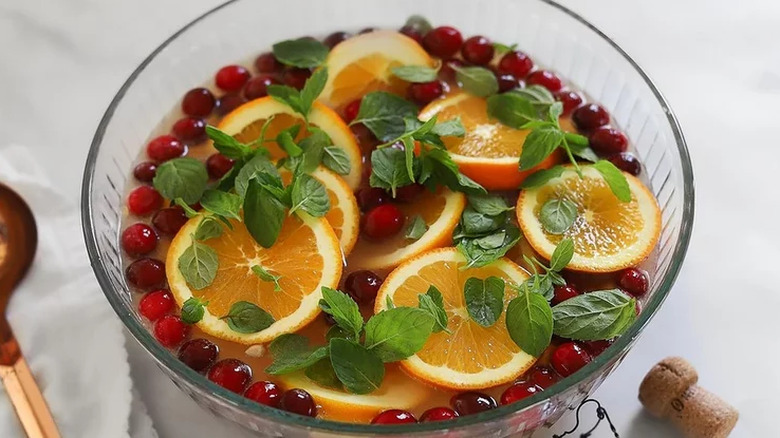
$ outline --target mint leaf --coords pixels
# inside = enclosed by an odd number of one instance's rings
[[[321,309],[326,313],[331,315],[336,322],[338,326],[347,331],[355,339],[359,339],[361,333],[363,329],[364,321],[357,304],[353,299],[343,292],[326,287],[322,287],[322,298],[319,304]]]
[[[443,149],[430,149],[424,156],[422,160],[419,182],[424,184],[430,188],[434,188],[438,185],[443,185],[454,191],[463,192],[469,194],[483,194],[488,192],[483,187],[460,172],[456,163],[452,159],[449,153]]]
[[[549,181],[562,175],[565,169],[563,166],[557,165],[551,168],[539,170],[528,176],[523,182],[520,187],[522,189],[528,189],[538,187],[544,185]]]
[[[223,229],[221,224],[213,217],[207,216],[202,219],[198,225],[192,237],[195,240],[202,241],[221,236]]]
[[[339,390],[344,388],[334,371],[330,358],[326,357],[316,362],[305,369],[305,375],[320,386]]]
[[[532,168],[539,164],[546,158],[560,145],[563,140],[563,133],[558,127],[541,127],[533,130],[529,133],[524,142],[520,158],[520,170],[527,170]]]
[[[469,205],[477,212],[489,216],[497,216],[514,209],[507,204],[504,198],[500,196],[483,194],[484,195],[469,195],[468,197]]]
[[[251,149],[246,145],[241,143],[233,137],[213,126],[207,125],[205,129],[208,136],[212,141],[215,148],[220,153],[228,158],[235,159],[242,159],[248,156],[252,153]]]
[[[594,168],[599,171],[615,196],[622,202],[631,202],[631,191],[629,187],[628,182],[623,172],[618,169],[614,164],[606,160],[600,160],[593,164]]]
[[[370,93],[363,97],[357,117],[350,124],[362,123],[381,141],[385,142],[390,141],[399,137],[406,132],[404,118],[416,118],[418,110],[414,104],[400,97],[393,94],[381,91],[378,91]]]
[[[282,150],[283,150],[291,157],[297,157],[303,154],[303,150],[295,141],[290,128],[280,131],[275,140]]]
[[[550,270],[549,272],[548,270],[546,277],[548,277],[552,284],[558,286],[564,286],[568,283],[566,281],[558,272]]]
[[[211,285],[215,278],[219,264],[217,253],[210,247],[194,240],[191,245],[181,254],[178,260],[178,267],[185,280],[192,289],[199,290],[203,289]]]
[[[233,304],[229,310],[228,314],[220,318],[226,321],[231,330],[239,333],[246,334],[257,333],[271,326],[275,321],[273,316],[255,304],[245,301],[238,301]]]
[[[329,50],[327,46],[316,40],[309,38],[300,38],[293,40],[288,40],[277,43],[272,46],[273,53],[277,60],[284,64],[301,68],[312,68],[320,66],[325,60]]]
[[[540,357],[551,341],[553,330],[553,313],[546,299],[542,295],[526,290],[522,290],[518,297],[509,302],[506,312],[506,326],[511,339],[525,352],[535,357]]]
[[[424,35],[434,28],[429,21],[424,17],[420,15],[411,15],[407,20],[403,28],[408,28],[414,30],[422,35]]]
[[[502,212],[496,216],[491,216],[478,212],[473,206],[469,205],[463,211],[460,223],[464,235],[469,236],[477,236],[486,234],[497,230],[503,226],[506,222],[506,213]]]
[[[388,294],[386,297],[386,306],[388,309],[392,309],[396,307],[392,299]]]
[[[349,392],[356,394],[366,394],[379,389],[384,378],[385,370],[382,360],[374,353],[356,342],[339,338],[333,338],[329,344],[331,361],[335,374]]]
[[[240,196],[222,191],[221,191],[211,189],[204,191],[200,201],[202,207],[207,211],[223,217],[235,219],[241,222],[241,218],[239,212],[241,208],[242,200]]]
[[[262,266],[260,265],[254,265],[250,268],[254,274],[263,281],[268,282],[274,282],[274,291],[278,292],[282,290],[279,281],[282,277],[279,275],[273,275]]]
[[[428,227],[424,220],[417,214],[412,220],[406,231],[405,236],[407,239],[416,240],[420,239],[425,233],[428,229]]]
[[[568,143],[569,149],[573,155],[580,158],[594,163],[600,159],[593,150],[589,146],[588,148],[587,138],[585,138],[585,145],[573,144],[568,136],[572,133],[564,133],[564,138]]]
[[[303,88],[300,92],[300,97],[301,107],[303,111],[302,114],[306,119],[314,102],[324,89],[328,78],[328,68],[323,66],[315,71],[306,81]]]
[[[552,198],[545,202],[542,206],[539,213],[539,219],[541,224],[545,231],[551,234],[559,235],[565,232],[573,225],[578,214],[577,205],[562,197],[560,198]]]
[[[264,370],[267,374],[276,375],[286,374],[306,368],[314,364],[328,356],[328,347],[313,347],[309,346],[309,341],[306,337],[296,334],[282,334],[269,344],[269,350],[273,357],[273,362]]]
[[[501,123],[511,128],[520,129],[526,124],[538,120],[538,111],[529,99],[521,95],[513,92],[498,94],[491,96],[487,99],[487,110],[489,117],[496,119]]]
[[[425,66],[408,65],[404,66],[399,66],[391,68],[393,75],[405,81],[413,83],[424,83],[433,81],[437,79],[437,69],[432,68]]]
[[[235,189],[237,194],[244,199],[247,189],[249,180],[258,174],[264,174],[271,178],[265,181],[273,181],[273,186],[283,189],[281,177],[277,169],[269,159],[261,155],[256,155],[243,166],[242,166],[235,179]]]
[[[359,340],[359,337],[358,337],[348,329],[345,329],[338,325],[332,325],[326,333],[325,338],[328,342],[333,338],[340,338],[352,340]]]
[[[406,163],[405,152],[395,148],[389,147],[374,150],[371,155],[372,171],[370,178],[370,186],[373,187],[383,188],[390,191],[395,198],[396,188],[408,185],[412,183],[406,168]]]
[[[370,318],[365,327],[365,346],[379,356],[383,362],[394,362],[405,359],[419,351],[423,346],[432,332],[435,320],[428,312],[420,309],[408,307],[396,307],[379,313]]]
[[[433,126],[430,132],[439,136],[442,137],[448,136],[461,137],[465,135],[465,129],[460,119],[460,115],[455,118],[438,123]]]
[[[534,274],[524,281],[521,286],[520,290],[527,290],[530,292],[536,293],[541,295],[548,301],[552,300],[554,296],[554,286],[549,275],[539,274]]]
[[[441,293],[435,286],[430,285],[427,293],[418,295],[419,302],[418,307],[427,312],[434,318],[435,323],[433,327],[433,333],[444,331],[447,331],[448,323],[448,316],[444,308],[443,298]]]
[[[555,103],[555,99],[551,92],[546,88],[540,85],[531,85],[524,88],[513,90],[510,92],[531,101],[535,105],[541,108],[544,108]]]
[[[402,141],[404,148],[405,166],[409,180],[415,183],[415,169],[414,171],[415,159],[414,149],[415,147],[414,142],[411,137],[403,137]]]
[[[260,184],[256,179],[251,179],[249,183],[244,200],[243,206],[244,212],[244,222],[249,232],[255,240],[258,243],[265,248],[270,248],[276,241],[279,235],[285,216],[285,205],[269,191]]]
[[[504,256],[520,239],[520,232],[518,228],[511,224],[506,224],[504,228],[486,236],[475,238],[463,238],[457,245],[458,250],[467,258],[467,264],[461,268],[464,269],[475,267],[482,267],[488,265]]]
[[[558,272],[566,267],[573,257],[574,251],[574,245],[572,239],[566,238],[559,242],[551,256],[550,265],[550,270]]]
[[[290,213],[301,210],[315,217],[322,217],[326,215],[330,208],[330,201],[326,189],[317,179],[305,174],[301,174],[294,179],[291,193],[292,205],[290,209]]]
[[[267,93],[274,99],[288,106],[296,112],[305,116],[307,112],[302,101],[300,92],[295,88],[288,86],[275,84],[267,85]],[[261,138],[265,137],[261,134]]]
[[[319,166],[323,159],[325,148],[332,144],[328,135],[320,129],[311,127],[312,132],[309,136],[300,141],[299,145],[303,152],[295,173],[311,173]]]
[[[560,101],[555,101],[548,109],[548,117],[551,122],[557,124],[559,118],[563,112],[563,105]]]
[[[172,200],[179,198],[183,200],[186,204],[194,204],[199,201],[205,189],[208,182],[208,175],[204,163],[196,159],[187,157],[182,157],[169,160],[159,165],[156,172],[153,182],[154,188],[164,197]]]
[[[636,300],[617,289],[590,292],[571,298],[553,307],[552,311],[554,323],[553,333],[564,338],[586,341],[611,339],[623,333],[636,320]]]
[[[180,198],[173,199],[175,204],[183,209],[185,214],[188,218],[192,218],[198,215],[198,212],[196,211]]]
[[[511,45],[506,45],[501,43],[495,42],[494,41],[493,46],[496,53],[497,54],[502,54],[513,51],[517,48],[518,45],[516,43]]]
[[[461,83],[464,90],[478,97],[487,97],[497,93],[499,90],[498,83],[494,73],[487,68],[473,66],[475,67],[453,67],[456,72],[456,80]]]
[[[324,153],[322,159],[322,164],[339,175],[346,175],[350,173],[351,169],[351,163],[349,157],[342,148],[334,146],[329,146],[324,148]]]
[[[181,310],[181,320],[188,324],[195,324],[201,321],[205,313],[204,307],[209,303],[201,300],[195,297],[189,297],[183,304]]]
[[[491,327],[498,319],[503,311],[505,282],[499,277],[492,276],[483,280],[475,277],[471,277],[467,279],[464,285],[464,294],[467,310],[471,318],[476,322],[484,327]]]

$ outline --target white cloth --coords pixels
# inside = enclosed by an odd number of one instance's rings
[[[40,166],[25,148],[17,146],[0,148],[0,180],[18,192],[30,206],[36,219],[38,231],[38,246],[33,266],[12,297],[7,316],[23,352],[64,437],[87,438],[129,437],[132,396],[132,384],[121,324],[98,287],[84,249],[77,206],[53,187]],[[24,437],[12,407],[4,392],[0,388],[0,438]],[[136,437],[152,437],[151,425],[142,403],[137,403],[132,425]]]

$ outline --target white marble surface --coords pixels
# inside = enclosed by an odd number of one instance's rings
[[[668,428],[644,414],[635,396],[639,380],[653,363],[669,354],[687,357],[699,368],[701,383],[733,403],[742,413],[733,437],[780,436],[778,393],[780,389],[780,341],[780,292],[775,276],[780,258],[780,234],[777,230],[780,196],[775,187],[780,168],[780,150],[775,133],[780,95],[780,2],[753,0],[734,2],[706,0],[635,2],[616,0],[563,1],[578,11],[622,45],[652,76],[677,112],[689,143],[695,170],[697,194],[697,217],[688,257],[674,291],[621,367],[595,394],[608,409],[623,437],[675,436]],[[0,3],[0,144],[20,143],[30,146],[48,172],[74,200],[78,198],[82,168],[94,130],[111,98],[132,69],[164,38],[220,0],[69,0],[6,0]],[[199,410],[177,390],[134,345],[129,346],[133,375],[161,437],[245,436],[242,431]],[[601,428],[594,437],[609,437],[607,429]],[[562,420],[561,430],[571,419]]]

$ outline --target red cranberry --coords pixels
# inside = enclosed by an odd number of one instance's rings
[[[364,217],[364,225],[363,230],[368,237],[374,239],[383,239],[395,235],[402,229],[404,222],[404,215],[397,207],[391,204],[383,204],[369,211]]]
[[[505,390],[502,394],[500,400],[501,405],[507,405],[521,400],[531,396],[542,390],[541,388],[530,382],[517,382]]]
[[[496,77],[498,84],[499,88],[499,92],[505,92],[519,87],[520,83],[518,79],[513,75],[506,73],[495,72]]]
[[[528,76],[526,81],[528,85],[539,85],[546,88],[553,93],[561,90],[563,86],[561,79],[554,73],[546,70],[539,70],[534,72],[533,72]]]
[[[373,303],[384,280],[373,272],[366,270],[359,270],[353,272],[348,275],[345,281],[344,286],[346,293],[352,297],[357,302],[363,304],[368,304]]]
[[[424,83],[414,83],[409,85],[409,92],[412,99],[417,103],[424,106],[442,95],[444,91],[444,87],[441,81],[437,80]]]
[[[188,337],[190,330],[190,326],[182,321],[179,316],[173,315],[165,315],[156,321],[154,327],[154,334],[156,339],[164,346],[170,348],[176,347],[180,344]]]
[[[629,294],[635,297],[639,297],[644,295],[648,292],[649,282],[647,275],[642,271],[636,268],[629,268],[619,272],[618,282],[618,286]]]
[[[126,277],[128,282],[135,287],[146,290],[164,287],[166,281],[165,264],[157,259],[147,258],[142,258],[135,261],[128,266],[126,270]]]
[[[605,351],[615,340],[611,339],[609,340],[589,341],[584,343],[585,349],[594,357],[599,355]]]
[[[146,215],[158,209],[162,206],[163,200],[162,196],[153,188],[149,186],[140,186],[130,192],[127,203],[130,213],[141,216]]]
[[[348,124],[352,122],[358,115],[361,103],[361,99],[356,99],[345,106],[343,111],[344,115],[344,121]]]
[[[339,32],[335,32],[329,35],[325,38],[323,42],[329,49],[333,49],[335,46],[349,38],[351,35],[348,33],[341,31]]]
[[[362,211],[366,212],[378,206],[386,203],[391,198],[387,191],[379,188],[367,187],[359,190],[356,194],[357,202]]]
[[[229,113],[237,108],[247,102],[244,96],[238,92],[234,94],[228,94],[224,95],[217,100],[216,108],[219,115],[223,116]]]
[[[303,68],[292,68],[285,70],[282,74],[282,80],[284,84],[300,90],[304,87],[306,81],[311,75],[311,70]]]
[[[530,374],[530,381],[541,388],[544,389],[548,388],[560,380],[560,377],[550,368],[546,366],[536,366]]]
[[[581,293],[572,285],[566,285],[562,286],[554,286],[554,296],[551,302],[553,306],[556,305],[569,299],[579,295]]]
[[[582,104],[583,100],[582,96],[578,93],[573,91],[560,91],[555,94],[555,98],[562,103],[563,107],[563,115],[567,115]]]
[[[460,32],[455,28],[448,26],[440,26],[430,31],[424,36],[423,41],[425,49],[431,54],[440,58],[447,58],[451,57],[457,53],[463,43],[463,38]]]
[[[496,402],[490,395],[478,392],[470,391],[454,395],[450,400],[450,404],[459,415],[470,415],[496,408],[497,406]]]
[[[279,62],[271,52],[267,52],[258,56],[255,61],[254,65],[257,71],[261,73],[275,73],[281,71],[283,67],[283,64]]]
[[[175,302],[170,292],[166,289],[160,289],[148,293],[139,301],[139,313],[147,319],[151,321],[155,321],[165,315],[171,312],[175,307]]]
[[[580,344],[573,342],[567,342],[558,346],[553,352],[551,358],[551,363],[554,369],[563,377],[567,377],[580,369],[591,361],[591,356]]]
[[[626,150],[628,145],[628,138],[619,130],[604,126],[594,130],[590,136],[590,147],[598,154],[604,156],[608,156],[627,151]]]
[[[642,168],[639,160],[636,156],[631,153],[627,152],[623,152],[611,156],[607,159],[611,162],[619,169],[628,173],[632,175],[637,176],[641,173]]]
[[[579,130],[589,131],[605,125],[609,122],[609,115],[605,109],[598,105],[594,104],[586,104],[578,108],[573,112],[572,117],[573,121]]]
[[[135,178],[139,181],[148,183],[152,182],[154,177],[156,174],[157,166],[155,163],[148,161],[142,162],[135,166],[133,173]]]
[[[533,62],[525,53],[518,51],[513,51],[504,55],[499,62],[498,67],[499,72],[513,75],[518,79],[525,78],[534,66]]]
[[[490,40],[482,36],[474,36],[465,40],[461,49],[461,53],[464,60],[471,64],[478,65],[487,65],[493,58],[494,52],[494,48]]]
[[[396,190],[396,195],[394,199],[399,202],[403,202],[405,203],[412,202],[426,189],[423,185],[414,183],[406,186],[401,187]]]
[[[172,132],[180,141],[196,144],[206,139],[206,122],[203,118],[187,117],[179,120],[173,125]]]
[[[206,162],[206,166],[209,176],[214,179],[222,178],[227,172],[231,170],[235,162],[234,160],[227,157],[220,153],[210,155]]]
[[[182,156],[185,152],[185,146],[175,137],[171,135],[162,135],[150,141],[147,146],[147,155],[152,159],[159,162],[165,161]]]
[[[256,402],[276,408],[279,404],[282,393],[281,389],[274,383],[269,381],[258,381],[249,386],[244,394],[245,397]]]
[[[419,422],[433,422],[450,420],[458,417],[458,413],[449,408],[445,407],[435,407],[425,411],[421,416]]]
[[[279,82],[270,75],[261,75],[253,78],[248,81],[244,88],[244,95],[247,100],[251,100],[263,97],[268,95],[267,88],[269,85],[276,84]]]
[[[178,207],[172,207],[168,208],[163,208],[156,212],[152,219],[152,223],[155,228],[163,234],[171,236],[176,234],[182,226],[186,223],[188,219],[182,208]]]
[[[228,92],[235,92],[240,90],[249,79],[251,75],[247,69],[242,66],[236,65],[230,65],[222,68],[217,72],[215,79],[216,85],[221,89]]]
[[[219,353],[219,349],[217,345],[206,339],[199,338],[188,341],[180,347],[178,354],[178,358],[192,369],[198,372],[204,372],[215,363]]]
[[[423,44],[423,36],[417,29],[412,26],[404,26],[398,31],[402,34],[412,39],[416,42],[421,45]]]
[[[315,417],[317,413],[315,402],[311,395],[305,390],[296,388],[287,391],[282,395],[279,406],[283,410],[305,416]]]
[[[371,422],[371,424],[400,424],[417,423],[417,421],[413,414],[407,411],[396,409],[391,409],[379,413]]]
[[[456,68],[462,67],[465,64],[460,59],[454,58],[443,61],[439,73],[440,77],[445,81],[454,82],[456,78]]]
[[[231,358],[221,360],[213,365],[210,369],[207,376],[209,380],[224,388],[239,394],[243,393],[245,389],[251,380],[252,376],[252,370],[250,366],[239,360]]]
[[[157,247],[158,236],[156,232],[148,225],[141,223],[137,223],[130,226],[123,231],[121,238],[123,248],[129,255],[134,256],[146,254],[151,252]]]
[[[182,101],[182,111],[189,116],[198,117],[204,117],[209,115],[215,106],[215,99],[211,91],[205,88],[194,88],[186,93]]]

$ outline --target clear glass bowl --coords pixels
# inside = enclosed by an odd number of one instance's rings
[[[391,435],[487,437],[522,436],[557,420],[569,406],[576,406],[615,369],[669,293],[682,263],[690,237],[694,206],[694,190],[691,164],[681,129],[667,102],[648,77],[622,49],[582,17],[549,0],[385,0],[381,2],[358,0],[286,0],[279,2],[233,0],[192,21],[157,48],[129,77],[109,106],[97,130],[87,159],[82,192],[83,231],[92,265],[104,293],[127,328],[177,386],[204,407],[264,436],[319,437]],[[515,404],[448,422],[397,426],[377,426],[340,423],[299,416],[257,404],[217,386],[182,363],[152,337],[137,313],[123,275],[118,239],[126,186],[133,162],[154,128],[167,116],[188,89],[209,80],[220,66],[257,55],[276,41],[304,35],[324,35],[337,30],[355,30],[370,26],[397,28],[412,14],[422,14],[435,23],[456,25],[465,35],[482,34],[502,43],[517,43],[535,62],[560,72],[572,85],[606,107],[627,134],[644,166],[644,179],[658,199],[663,211],[662,234],[654,261],[647,267],[652,279],[649,297],[637,322],[615,344],[582,369],[543,392]]]

